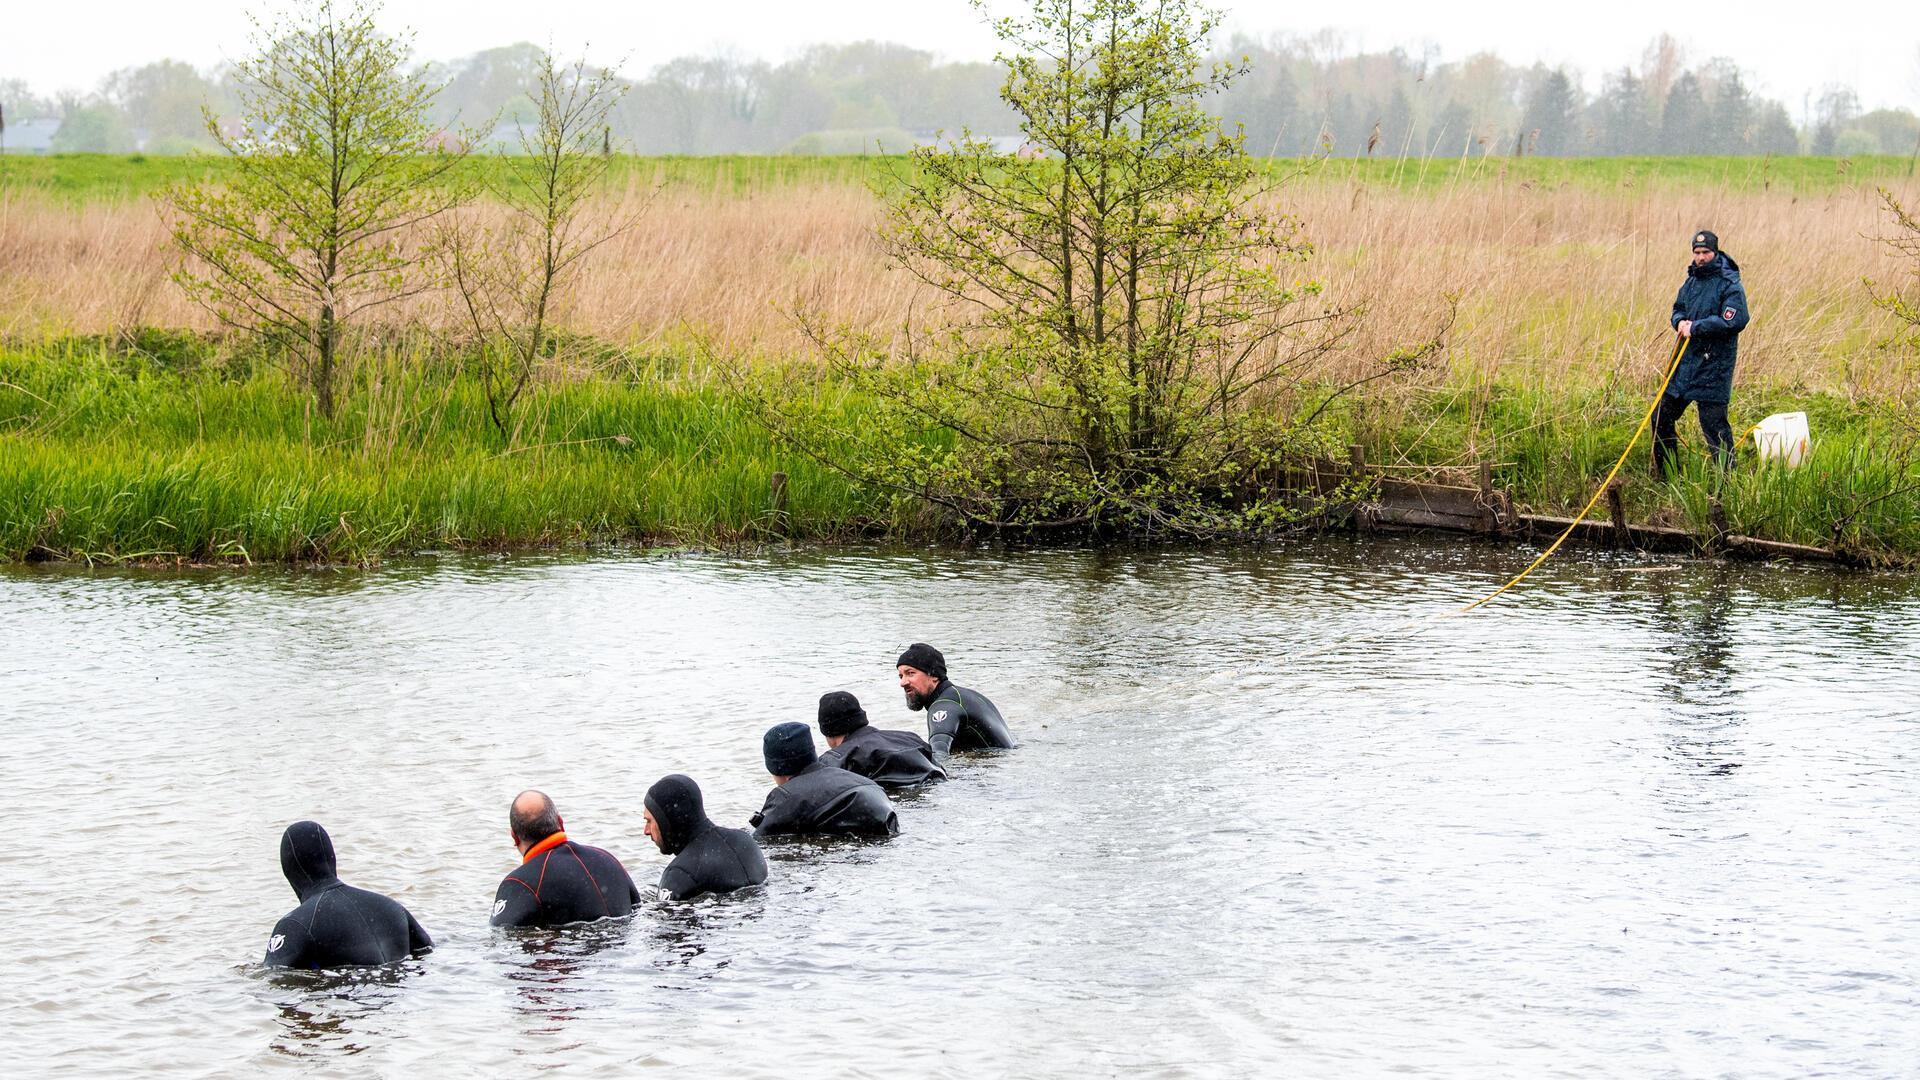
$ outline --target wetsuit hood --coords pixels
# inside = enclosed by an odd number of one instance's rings
[[[338,880],[335,852],[329,836],[322,826],[312,821],[299,821],[289,826],[283,834],[280,846],[280,859],[284,875],[298,897],[303,901]]]
[[[671,855],[679,853],[704,830],[712,826],[704,811],[703,797],[696,783],[683,774],[673,774],[662,778],[649,789],[644,799],[644,805],[659,826],[663,853]]]

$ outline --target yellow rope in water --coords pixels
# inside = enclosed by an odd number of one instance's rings
[[[1468,612],[1487,604],[1520,582],[1546,561],[1571,534],[1588,515],[1617,475],[1651,421],[1690,343],[1690,338],[1682,338],[1660,388],[1630,441],[1607,476],[1573,521],[1529,566],[1490,594],[1459,608],[1457,613]]]

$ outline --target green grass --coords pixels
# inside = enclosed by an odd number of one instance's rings
[[[1714,190],[1812,193],[1914,177],[1917,162],[1909,156],[1880,155],[1847,159],[1824,157],[1651,157],[1578,159],[1486,157],[1417,159],[1341,158],[1309,164],[1293,159],[1272,159],[1267,166],[1276,175],[1306,168],[1309,182],[1357,182],[1379,186],[1431,189],[1462,183],[1503,183],[1625,191],[1655,187],[1695,187]],[[704,157],[620,157],[608,176],[609,185],[662,182],[701,191],[717,189],[738,193],[795,185],[881,183],[907,160],[898,156],[774,156],[732,155]],[[220,156],[177,156],[72,154],[42,156],[0,155],[0,194],[30,192],[75,202],[122,200],[146,196],[171,182],[219,174],[228,164]],[[477,168],[497,167],[500,158],[475,156]]]
[[[1724,476],[1711,466],[1694,409],[1679,422],[1682,467],[1675,479],[1663,481],[1651,474],[1651,433],[1643,433],[1621,472],[1629,520],[1681,526],[1707,536],[1712,530],[1709,503],[1718,497],[1734,534],[1842,549],[1869,560],[1909,560],[1920,555],[1920,436],[1899,421],[1899,403],[1863,401],[1790,385],[1737,389],[1730,414],[1739,447],[1736,467]],[[1484,460],[1496,463],[1495,480],[1535,513],[1570,514],[1586,503],[1633,436],[1650,402],[1653,386],[1481,383],[1465,380],[1368,403],[1360,438],[1376,464],[1461,466]],[[1796,469],[1758,461],[1748,429],[1771,412],[1806,411],[1813,436],[1809,459]]]
[[[30,156],[0,154],[0,193],[34,193],[76,203],[143,198],[171,183],[219,176],[229,165],[229,159],[213,155],[172,156],[81,154]],[[904,162],[902,158],[847,156],[729,156],[618,157],[605,182],[616,189],[631,182],[658,183],[700,191],[718,189],[737,194],[786,186],[826,184],[864,184]],[[498,169],[504,159],[478,154],[471,159],[477,169]]]
[[[1652,188],[1677,188],[1732,192],[1776,191],[1801,194],[1885,183],[1915,177],[1920,162],[1909,156],[1877,155],[1849,158],[1804,156],[1782,157],[1732,157],[1698,156],[1587,158],[1514,158],[1501,156],[1396,160],[1392,157],[1327,159],[1316,167],[1315,175],[1322,181],[1340,180],[1411,189],[1436,189],[1462,183],[1507,183],[1545,189],[1566,187],[1627,192]]]
[[[278,370],[229,356],[214,364],[207,344],[187,335],[151,332],[132,343],[74,339],[0,349],[0,559],[370,562],[388,553],[430,548],[571,545],[601,541],[714,545],[787,537],[830,541],[866,535],[905,537],[934,527],[915,507],[855,486],[839,474],[776,446],[739,387],[684,356],[607,353],[596,371],[536,386],[523,408],[518,450],[502,454],[478,387],[444,356],[391,352],[356,369],[332,421],[315,416],[308,396]],[[1709,469],[1693,415],[1682,421],[1684,474],[1669,483],[1652,478],[1645,437],[1624,470],[1630,518],[1710,531],[1709,498],[1719,497],[1734,533],[1844,549],[1869,559],[1912,561],[1920,553],[1920,444],[1895,407],[1785,386],[1740,389],[1732,411],[1737,434],[1771,411],[1806,410],[1815,436],[1811,460],[1798,469],[1759,466],[1745,441],[1741,464],[1726,478]],[[1394,467],[1496,464],[1496,481],[1535,513],[1566,514],[1584,503],[1636,430],[1652,388],[1591,382],[1490,383],[1461,367],[1435,386],[1388,390],[1328,410],[1337,437],[1366,444],[1369,461]],[[858,432],[874,413],[870,403],[829,385],[812,390],[839,430]],[[776,471],[790,475],[785,515],[772,513],[768,483]]]
[[[477,384],[395,356],[361,370],[332,422],[313,416],[306,396],[277,371],[173,370],[98,345],[0,351],[0,559],[368,561],[385,552],[435,547],[570,544],[601,540],[713,544],[779,536],[834,538],[884,527],[888,506],[828,471],[779,450],[726,383],[640,364],[620,375],[538,388],[525,405],[522,450],[501,454]],[[785,516],[772,513],[768,486],[775,471],[790,474]],[[855,402],[827,401],[857,422]]]

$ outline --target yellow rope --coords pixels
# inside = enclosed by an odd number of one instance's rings
[[[1660,388],[1627,446],[1608,475],[1573,521],[1530,565],[1498,589],[1484,597],[1458,609],[1459,613],[1471,611],[1490,602],[1520,582],[1546,561],[1571,534],[1587,516],[1617,475],[1651,421],[1690,343],[1690,338],[1682,338]]]

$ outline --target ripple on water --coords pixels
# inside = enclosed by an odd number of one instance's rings
[[[1335,541],[1235,552],[776,551],[742,558],[440,558],[368,572],[0,573],[7,790],[56,814],[31,842],[0,849],[0,941],[15,992],[1,1007],[17,1059],[70,1075],[389,1074],[657,1067],[734,1075],[1251,1074],[1888,1076],[1908,1070],[1920,1045],[1911,1010],[1920,955],[1920,781],[1916,781],[1920,592],[1913,579],[1688,564],[1653,574],[1628,557],[1562,557],[1485,612],[1446,617],[1530,560],[1523,549]],[[526,785],[554,793],[576,838],[611,850],[647,885],[664,862],[641,833],[640,798],[666,771],[695,775],[717,820],[740,826],[765,796],[757,736],[774,721],[810,717],[821,690],[852,689],[881,726],[917,727],[892,681],[892,656],[912,640],[932,641],[1009,715],[1023,748],[961,762],[952,781],[900,800],[903,834],[883,843],[805,843],[772,847],[769,885],[735,897],[643,906],[631,919],[558,933],[498,934],[484,925],[493,888],[517,858],[505,839],[505,802]],[[400,898],[436,938],[434,954],[383,972],[306,976],[257,968],[268,926],[295,901],[276,871],[279,829],[304,816],[329,826],[346,880]]]

